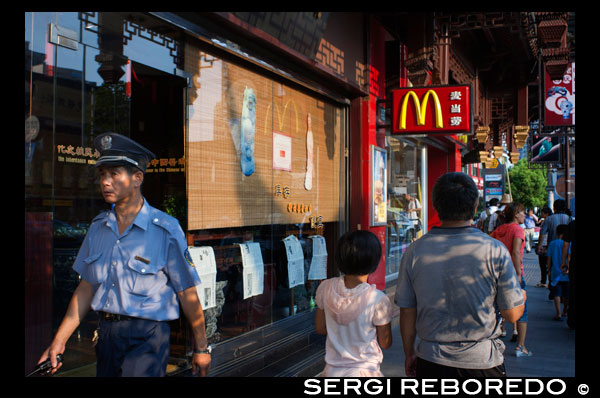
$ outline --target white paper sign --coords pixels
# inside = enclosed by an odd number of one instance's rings
[[[216,263],[213,248],[209,246],[203,247],[189,247],[188,250],[195,266],[195,269],[199,276],[202,284],[196,286],[200,302],[204,310],[216,306]]]
[[[285,170],[286,171],[291,171],[292,165],[292,140],[291,136],[284,135],[279,133],[273,132],[273,169]]]
[[[242,254],[243,272],[243,299],[262,294],[264,289],[264,265],[260,248],[260,244],[256,242],[248,242],[240,244],[240,249]]]
[[[288,262],[288,273],[289,289],[295,286],[304,284],[304,257],[300,242],[294,235],[291,235],[282,240],[285,244]]]
[[[310,236],[313,242],[312,249],[312,258],[309,270],[308,280],[320,280],[327,279],[326,272],[327,255],[325,237],[318,235]]]

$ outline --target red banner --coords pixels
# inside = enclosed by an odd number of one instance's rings
[[[452,85],[448,86],[433,86],[404,88],[393,90],[392,133],[407,134],[440,133],[445,134],[470,133],[472,128],[471,99],[470,85]]]
[[[568,126],[575,125],[575,63],[572,63],[567,69],[562,80],[551,80],[547,71],[545,73],[545,126]]]

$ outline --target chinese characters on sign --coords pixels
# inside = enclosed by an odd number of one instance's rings
[[[153,173],[176,172],[185,172],[185,157],[180,158],[166,158],[154,159],[149,162],[147,168],[146,173]]]
[[[57,150],[57,161],[59,162],[83,164],[94,165],[100,156],[99,152],[94,148],[60,144],[56,146]],[[180,158],[164,158],[154,159],[149,162],[147,166],[146,173],[185,172],[185,157]]]
[[[89,164],[95,164],[100,155],[96,149],[87,147],[75,147],[71,145],[57,145],[57,161],[62,162],[70,163]]]
[[[471,132],[470,85],[456,85],[454,86],[437,86],[402,88],[393,91],[393,106],[392,117],[393,121],[392,132],[410,134],[435,133],[454,134]]]
[[[281,184],[276,184],[275,189],[275,196],[282,196],[287,199],[291,194],[290,191],[290,187],[288,186],[287,185],[282,187]]]

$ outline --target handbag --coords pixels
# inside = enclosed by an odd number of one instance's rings
[[[420,218],[419,220],[418,218],[417,223],[415,226],[415,232],[417,232],[421,231],[422,227]]]

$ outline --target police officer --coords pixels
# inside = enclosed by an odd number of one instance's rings
[[[170,328],[168,321],[178,318],[180,305],[192,328],[194,337],[194,353],[192,359],[192,374],[206,375],[210,367],[210,348],[207,344],[203,311],[195,286],[201,283],[188,251],[184,234],[177,220],[151,206],[141,194],[141,187],[148,162],[155,157],[153,153],[129,138],[115,133],[106,133],[97,137],[93,143],[101,155],[96,165],[101,191],[106,202],[113,205],[112,210],[101,212],[92,222],[73,266],[82,278],[72,297],[65,316],[52,342],[42,355],[39,362],[50,358],[54,374],[63,364],[57,364],[56,355],[64,352],[66,342],[90,309],[97,311],[100,319],[96,349],[97,361],[97,376],[165,376],[168,361]]]

